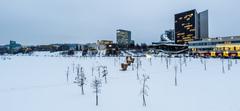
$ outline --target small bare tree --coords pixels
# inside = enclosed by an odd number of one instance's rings
[[[92,72],[92,77],[94,73],[94,68],[93,66],[91,70]]]
[[[182,60],[180,56],[179,60],[180,59],[179,63],[180,65],[180,73],[182,73]]]
[[[92,86],[94,90],[93,92],[96,94],[96,106],[98,106],[98,96],[101,90],[100,89],[101,85],[102,86],[101,80],[98,78],[96,76],[92,83]]]
[[[206,59],[204,59],[204,70],[206,71],[207,70]]]
[[[174,82],[175,80],[175,86],[179,85],[178,84],[177,79],[177,65],[174,66],[175,73],[175,77]]]
[[[136,59],[136,63],[137,67],[136,65],[137,71],[137,78],[139,81],[139,71],[140,61],[138,55]]]
[[[103,68],[102,75],[103,73],[102,77],[104,77],[105,81],[106,84],[107,82],[107,77],[108,73],[107,66],[104,66]]]
[[[75,71],[74,72],[75,66],[74,61],[72,65],[73,70],[73,74]]]
[[[152,65],[152,58],[150,56],[149,60],[151,67]]]
[[[147,80],[151,78],[145,74],[143,74],[143,78],[142,79],[143,83],[142,86],[140,94],[141,93],[142,94],[143,102],[143,106],[146,106],[146,101],[145,96],[148,96],[148,90],[149,88],[146,84]]]
[[[83,70],[83,67],[80,68],[80,71],[79,70],[79,66],[77,69],[77,77],[75,79],[74,83],[75,83],[79,84],[77,85],[81,87],[82,95],[84,95],[84,87],[86,79],[85,74]],[[80,74],[78,73],[80,72]]]
[[[69,79],[69,68],[68,66],[66,74],[67,80],[68,83]]]
[[[142,62],[140,58],[139,61],[139,65],[142,69]]]
[[[114,66],[116,66],[116,65],[117,60],[115,56],[114,58]]]
[[[169,64],[169,60],[167,56],[165,57],[166,63],[166,67],[168,70]]]
[[[228,61],[228,70],[231,70],[231,62],[229,58]]]
[[[101,72],[100,74],[101,66],[98,66],[97,68],[99,79],[101,75]]]
[[[132,72],[134,69],[134,64],[132,62],[131,67],[132,65]]]
[[[183,56],[183,61],[185,65],[186,68],[187,65],[187,60],[185,54]]]
[[[224,59],[220,59],[222,60],[222,72],[224,75],[225,71],[224,64]]]
[[[201,56],[200,61],[202,65],[203,63],[203,61]]]

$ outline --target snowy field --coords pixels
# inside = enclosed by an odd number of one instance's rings
[[[125,62],[125,58],[111,57],[94,57],[90,58],[80,57],[65,57],[45,56],[41,55],[39,56],[0,56],[0,111],[240,111],[240,60],[232,60],[189,58],[168,58],[154,57],[150,59],[140,57],[141,63],[139,70],[140,81],[137,78],[136,62],[133,70],[131,65],[127,71],[120,71],[120,63]],[[107,83],[104,82],[104,78],[101,78],[102,82],[101,92],[99,95],[99,105],[95,106],[95,95],[92,83],[95,77],[98,77],[98,73],[97,66],[101,66],[99,65],[107,66],[108,72],[107,79]],[[77,73],[76,68],[78,64],[83,68],[86,75],[86,84],[84,87],[85,95],[81,95],[81,88],[77,84],[73,83]],[[142,86],[142,74],[149,75],[150,79],[145,83],[149,86],[148,92],[148,96],[146,96],[146,107],[143,106],[142,94],[140,93]],[[175,75],[177,75],[177,87],[175,84]],[[69,74],[69,81],[67,81],[67,71]],[[93,75],[92,74],[92,68],[94,68]],[[177,73],[175,73],[175,68],[177,69]],[[69,66],[69,71],[67,70]]]

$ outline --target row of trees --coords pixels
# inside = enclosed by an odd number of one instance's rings
[[[94,78],[91,83],[91,87],[92,87],[94,91],[93,91],[96,97],[96,105],[98,105],[99,93],[100,95],[102,84],[103,86],[102,81],[104,81],[106,85],[108,82],[107,78],[108,76],[108,70],[107,66],[99,65],[95,67],[92,67],[91,69],[92,73],[92,77]],[[141,86],[140,93],[142,97],[143,105],[144,106],[146,106],[146,96],[148,96],[148,92],[149,88],[147,84],[147,81],[151,78],[145,73],[140,76],[140,69],[143,70],[142,63],[142,61],[140,57],[136,57],[136,62],[131,66],[133,67],[132,70],[136,70],[137,76],[137,80],[140,80]],[[76,76],[74,82],[75,83],[81,88],[82,95],[84,95],[84,87],[86,84],[86,79],[84,68],[79,65],[77,65],[76,70]],[[184,65],[187,66],[187,58],[185,57],[179,57],[178,61],[177,63],[175,58],[174,71],[174,85],[177,86],[178,86],[178,72],[182,73],[183,71],[183,69],[182,69]],[[167,70],[172,63],[170,62],[173,61],[170,57],[164,56],[162,56],[161,59],[165,57],[166,66]],[[204,70],[207,70],[207,59],[204,59],[200,58],[200,61],[203,65]],[[227,64],[228,70],[230,70],[233,64],[232,62],[233,61],[228,59],[227,62],[229,63]],[[224,63],[225,61],[226,60],[222,59],[222,70],[224,74],[225,72]],[[67,68],[67,81],[69,81],[69,72],[70,68],[68,66]],[[121,63],[116,61],[119,60],[120,62],[120,59],[114,58],[114,64],[119,64]],[[73,63],[73,72],[75,72],[75,66]],[[235,60],[235,64],[237,64],[237,60]],[[149,62],[151,63],[151,59]],[[191,61],[191,59],[188,60]]]
[[[95,93],[96,99],[96,105],[98,105],[98,97],[101,91],[102,83],[102,79],[104,79],[105,83],[106,84],[107,84],[107,80],[108,72],[107,66],[104,66],[100,65],[96,67],[92,67],[92,75],[94,78],[92,81],[91,86],[93,89],[93,93]],[[79,65],[79,63],[75,68],[75,64],[73,62],[72,67],[72,72],[75,73],[76,71],[76,77],[74,79],[73,83],[77,84],[80,88],[81,86],[81,94],[83,95],[85,94],[84,89],[85,84],[86,86],[86,82],[87,78],[85,74],[84,68]],[[66,77],[67,81],[68,82],[69,82],[70,68],[71,67],[67,67]]]

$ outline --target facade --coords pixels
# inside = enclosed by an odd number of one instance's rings
[[[208,12],[207,10],[203,12],[197,13],[196,9],[192,10],[181,13],[175,15],[175,43],[180,44],[186,44],[191,41],[200,40],[204,38],[208,38]]]
[[[118,30],[117,31],[117,44],[121,46],[126,46],[127,45],[128,46],[131,42],[131,31],[129,31],[120,29]]]
[[[198,14],[198,28],[199,26],[198,31],[199,32],[198,35],[200,38],[201,39],[207,39],[209,35],[208,28],[208,10],[201,12]]]
[[[99,40],[98,39],[97,44],[102,45],[113,44],[113,41],[111,40]]]
[[[105,50],[107,45],[109,44],[113,44],[113,41],[109,40],[98,40],[97,43],[98,50]]]
[[[231,36],[227,37],[219,37],[215,38],[203,39],[202,40],[189,42],[189,46],[190,54],[199,56],[210,57],[208,56],[215,57],[240,57],[240,36]]]
[[[105,52],[106,56],[118,56],[120,53],[120,51],[117,45],[118,44],[107,44],[106,47],[106,54]]]

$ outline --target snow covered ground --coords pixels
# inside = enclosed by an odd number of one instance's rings
[[[186,58],[186,65],[183,58],[181,60],[182,65],[180,65],[180,58],[173,58],[169,59],[158,57],[154,57],[150,60],[146,58],[141,58],[142,66],[139,70],[140,80],[145,72],[150,78],[146,83],[149,87],[148,92],[148,96],[146,96],[146,107],[143,106],[142,96],[140,92],[142,85],[142,81],[137,79],[137,71],[130,66],[127,71],[120,71],[120,63],[123,63],[125,58],[111,57],[69,57],[47,56],[10,56],[11,59],[3,59],[6,57],[0,56],[0,111],[240,111],[240,91],[239,87],[240,83],[240,60],[202,59]],[[99,106],[95,106],[95,95],[91,86],[93,80],[98,74],[96,67],[100,65],[105,65],[108,69],[108,83],[105,85],[103,77],[101,92],[99,95]],[[87,78],[86,83],[87,83],[84,87],[85,91],[85,95],[81,95],[81,88],[75,84],[73,82],[77,72],[75,68],[78,64],[83,67]],[[177,65],[177,86],[175,86],[175,71],[174,69]],[[70,70],[68,83],[66,78],[67,68],[68,66]],[[92,67],[96,68],[92,76]],[[166,61],[169,61],[169,66],[167,69]],[[206,62],[206,71],[204,65]],[[182,73],[180,70],[182,66]]]

